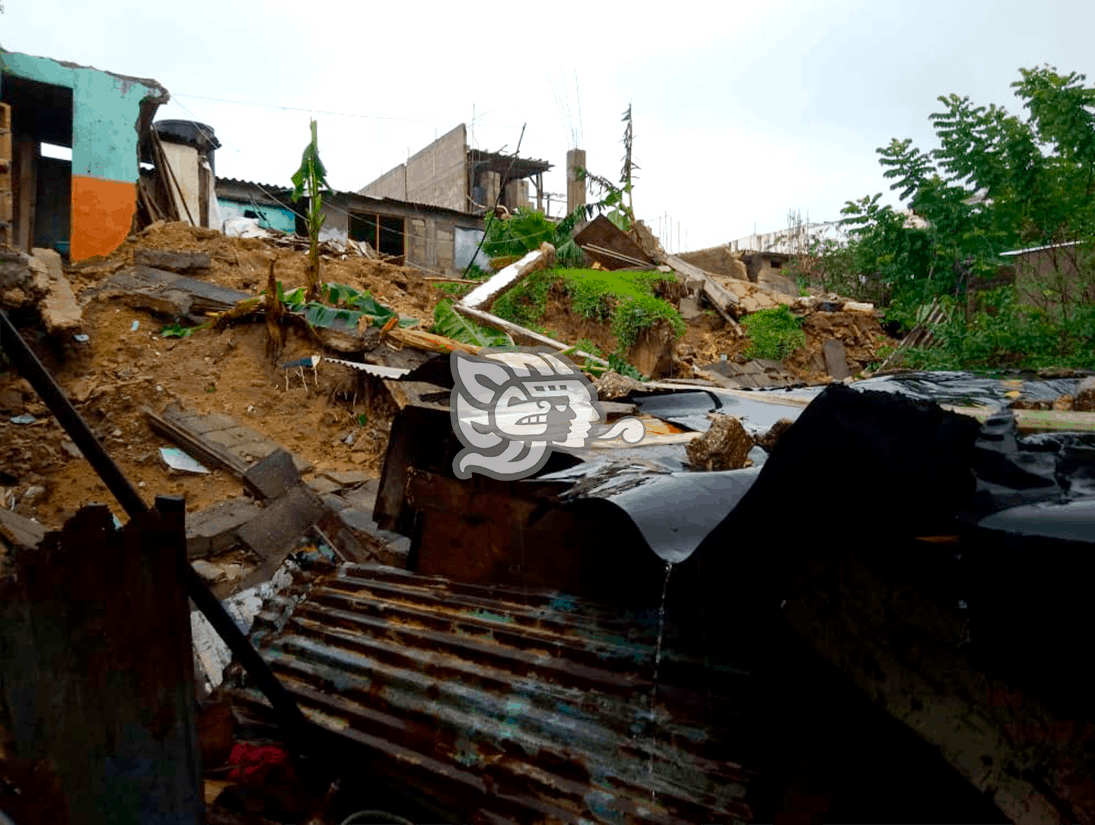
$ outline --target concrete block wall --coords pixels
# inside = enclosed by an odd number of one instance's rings
[[[467,153],[466,125],[461,124],[410,158],[407,163],[394,168],[360,190],[359,194],[375,197],[383,197],[463,211],[468,210]]]
[[[463,211],[467,211],[467,158],[466,129],[463,123],[440,138],[412,157],[407,164],[407,201],[428,204]]]
[[[403,201],[407,200],[406,174],[408,169],[405,164],[401,164],[391,170],[359,191],[359,194],[380,198],[389,198]]]

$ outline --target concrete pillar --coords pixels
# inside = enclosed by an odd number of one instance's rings
[[[503,201],[504,205],[512,211],[517,208],[527,208],[528,204],[528,181],[523,180],[512,180],[506,184]]]
[[[579,180],[576,175],[576,168],[586,168],[586,151],[578,149],[572,149],[567,152],[566,158],[567,180],[567,214],[573,212],[577,207],[586,203],[586,184],[584,180]]]
[[[498,172],[486,171],[480,174],[480,180],[479,184],[484,190],[485,199],[484,203],[488,208],[493,207],[500,194],[501,176]]]

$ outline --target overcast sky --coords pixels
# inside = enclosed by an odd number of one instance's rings
[[[287,186],[307,139],[310,113],[319,121],[320,150],[333,187],[356,190],[461,122],[469,123],[477,148],[513,151],[527,122],[521,154],[556,164],[545,180],[547,191],[565,194],[564,155],[577,141],[591,170],[617,180],[621,164],[622,110],[634,105],[634,158],[641,167],[634,194],[635,212],[656,230],[667,213],[673,225],[673,247],[695,249],[785,227],[791,208],[814,220],[836,219],[845,200],[888,190],[874,150],[894,137],[911,137],[926,148],[933,145],[928,119],[939,95],[953,92],[1017,109],[1010,85],[1020,69],[1046,63],[1095,78],[1095,3],[1090,0],[951,0],[924,2],[857,0],[678,3],[373,3],[361,0],[109,0],[4,0],[0,44],[10,49],[158,80],[173,96],[157,118],[195,119],[212,126],[223,145],[215,157],[219,175]]]

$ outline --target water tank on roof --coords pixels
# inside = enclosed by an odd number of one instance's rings
[[[161,139],[166,142],[179,143],[195,147],[207,156],[211,167],[215,169],[214,162],[214,150],[221,146],[212,127],[196,121],[182,120],[161,120],[152,124]]]

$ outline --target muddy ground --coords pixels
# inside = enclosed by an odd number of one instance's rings
[[[262,323],[243,323],[224,331],[200,330],[185,339],[162,338],[159,331],[172,320],[129,307],[117,298],[92,298],[83,306],[85,342],[50,342],[24,317],[22,331],[124,472],[150,504],[157,494],[184,495],[190,513],[240,493],[240,483],[222,470],[205,476],[175,474],[162,463],[157,448],[171,445],[150,431],[143,411],[159,412],[172,403],[197,413],[225,413],[309,460],[316,471],[360,470],[379,475],[394,407],[383,392],[366,393],[366,377],[346,367],[323,362],[305,382],[297,372],[287,374],[266,356],[267,332]],[[0,504],[54,529],[88,501],[106,502],[121,517],[118,505],[27,383],[9,369],[0,368]],[[131,264],[137,248],[210,253],[213,266],[208,272],[190,275],[256,295],[264,289],[272,261],[277,278],[290,288],[304,283],[305,253],[257,239],[228,238],[216,232],[177,224],[158,224],[129,239],[110,257],[82,263],[65,270],[77,295]],[[447,296],[413,270],[353,256],[324,259],[320,278],[369,291],[382,303],[429,326],[436,301]],[[876,359],[878,346],[888,342],[874,317],[861,313],[814,313],[806,318],[807,345],[785,363],[802,380],[823,380],[824,364],[816,357],[825,341],[834,337],[844,341],[853,375]],[[676,346],[674,374],[688,378],[692,367],[739,355],[747,342],[711,312],[693,323]],[[573,314],[565,296],[552,294],[544,324],[553,336],[570,343],[589,337],[605,352],[614,351],[616,342],[605,324],[594,324]],[[319,353],[320,349],[304,330],[290,327],[281,363]],[[30,413],[36,420],[29,424],[12,423],[11,418]]]

